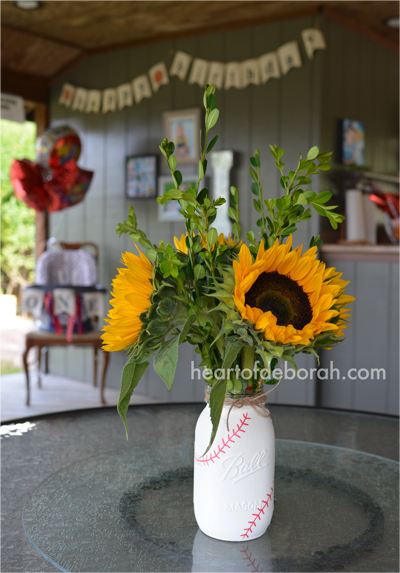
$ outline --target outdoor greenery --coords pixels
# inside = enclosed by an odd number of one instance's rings
[[[35,211],[17,199],[13,191],[9,174],[13,159],[27,158],[33,160],[35,159],[34,145],[36,133],[36,125],[30,121],[22,124],[1,119],[1,255],[2,260],[1,269],[1,293],[6,294],[19,294],[21,287],[33,281],[35,260]]]

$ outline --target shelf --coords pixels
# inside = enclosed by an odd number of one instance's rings
[[[325,244],[320,249],[321,255],[321,259],[326,262],[339,261],[368,262],[384,262],[399,263],[400,250],[398,245],[351,245]]]

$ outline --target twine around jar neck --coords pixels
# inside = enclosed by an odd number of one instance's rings
[[[266,392],[262,390],[253,395],[236,398],[225,397],[224,406],[230,406],[228,413],[226,422],[228,433],[229,431],[229,418],[233,408],[241,408],[245,406],[251,406],[255,410],[257,414],[266,417],[270,417],[270,412],[266,406],[267,395],[275,389],[279,384],[282,378],[282,375],[277,384],[273,386],[270,390]],[[206,387],[205,400],[207,404],[209,403],[210,395],[209,387]]]

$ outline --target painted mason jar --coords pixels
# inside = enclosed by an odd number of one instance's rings
[[[224,405],[217,434],[211,449],[203,456],[208,445],[212,429],[209,404],[205,407],[198,420],[195,433],[194,472],[194,508],[196,520],[202,532],[211,537],[227,541],[241,541],[255,539],[264,534],[271,522],[274,506],[275,436],[272,422],[267,410],[249,405],[234,407]]]

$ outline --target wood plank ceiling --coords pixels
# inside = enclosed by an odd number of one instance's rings
[[[358,32],[364,33],[394,49],[399,49],[399,31],[384,25],[385,19],[399,15],[399,3],[395,1],[341,1],[290,1],[257,1],[247,0],[225,1],[114,1],[57,1],[45,0],[39,9],[31,11],[21,10],[11,1],[1,1],[1,18],[2,22],[1,55],[3,90],[13,88],[22,91],[30,86],[30,99],[43,100],[49,83],[90,54],[132,46],[147,44],[180,37],[201,34],[297,17],[317,13],[322,10],[326,15],[354,28]]]

